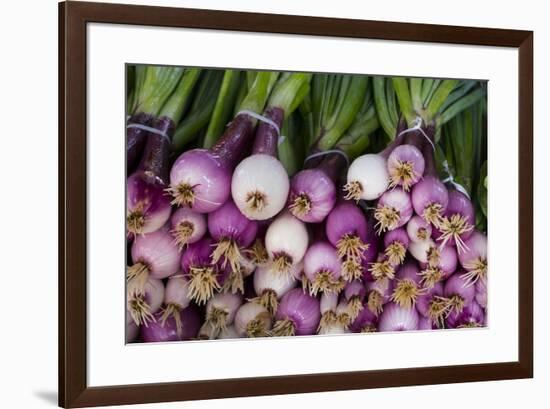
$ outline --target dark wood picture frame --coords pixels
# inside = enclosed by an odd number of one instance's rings
[[[82,2],[59,3],[59,406],[75,407],[142,403],[343,390],[523,378],[533,377],[533,172],[532,168],[533,146],[533,32],[527,31],[372,21],[264,14]],[[86,177],[86,24],[92,22],[155,26],[161,26],[341,37],[511,47],[519,50],[519,190],[519,289],[518,361],[512,362],[348,372],[301,375],[99,387],[87,386],[86,323],[86,202],[87,196]]]

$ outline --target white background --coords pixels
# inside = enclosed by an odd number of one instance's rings
[[[57,178],[57,9],[55,1],[12,1],[9,11],[5,5],[1,15],[2,51],[0,100],[3,123],[0,169],[3,179],[0,208],[3,219],[1,224],[3,295],[0,302],[4,312],[0,342],[0,357],[3,385],[0,401],[2,407],[42,408],[55,406],[57,377],[57,306],[56,280]],[[156,405],[148,407],[225,408],[272,407],[308,405],[325,407],[361,405],[391,406],[460,408],[488,405],[504,408],[532,405],[536,408],[535,399],[543,399],[550,380],[550,356],[546,347],[550,342],[544,290],[550,286],[550,279],[543,258],[547,250],[543,246],[548,242],[542,234],[549,227],[545,201],[548,197],[545,178],[550,171],[545,152],[549,152],[547,116],[548,105],[542,91],[550,91],[550,83],[546,73],[550,72],[550,59],[547,50],[550,39],[545,2],[525,0],[521,2],[469,1],[454,3],[450,10],[444,9],[440,1],[395,1],[391,3],[379,2],[361,6],[354,0],[333,2],[265,0],[260,1],[232,0],[230,5],[224,0],[158,1],[148,0],[149,4],[177,5],[195,7],[362,18],[402,21],[535,29],[535,183],[538,188],[535,194],[536,235],[535,250],[536,318],[535,329],[535,379],[499,382],[255,398]]]

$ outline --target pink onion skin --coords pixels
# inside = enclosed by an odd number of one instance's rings
[[[210,237],[204,237],[204,238],[192,244],[190,244],[184,252],[181,258],[181,268],[184,273],[189,273],[191,267],[211,267],[211,259],[212,247],[214,243]]]
[[[475,284],[475,299],[478,304],[483,308],[487,308],[487,280],[486,278],[484,279],[479,279]]]
[[[458,271],[449,277],[445,283],[444,288],[444,296],[448,298],[452,297],[454,295],[459,295],[464,301],[464,305],[466,306],[473,302],[475,295],[475,286],[471,285],[468,285],[468,281],[462,277],[463,272]]]
[[[136,342],[137,339],[140,331],[139,326],[136,325],[131,316],[128,310],[126,312],[126,326],[125,337],[126,343],[131,343]]]
[[[420,316],[417,330],[432,330],[439,329],[433,325],[430,319],[423,316]]]
[[[293,213],[295,217],[307,223],[318,223],[323,221],[332,210],[336,202],[336,188],[333,181],[325,172],[320,169],[305,169],[295,174],[291,179],[289,199],[289,204],[294,203],[295,199],[301,195],[306,195],[311,204],[311,209],[307,214],[303,215]]]
[[[418,311],[423,317],[428,318],[429,314],[428,313],[430,303],[434,297],[443,297],[444,293],[443,284],[440,282],[436,282],[433,287],[425,290],[426,292],[418,297],[416,303],[416,307]]]
[[[472,202],[462,193],[453,189],[449,189],[449,201],[444,216],[448,218],[457,214],[465,218],[467,222],[470,226],[475,226],[475,211]],[[432,237],[440,242],[441,231],[437,228],[433,228]],[[472,229],[460,235],[460,237],[464,242],[472,235],[474,230]],[[456,246],[455,238],[450,237],[446,244]]]
[[[179,268],[181,254],[178,247],[175,243],[171,234],[165,229],[161,229],[154,232],[136,237],[132,245],[131,252],[134,264],[139,263],[145,264],[149,270],[149,274],[152,278],[163,279],[177,272]]]
[[[241,295],[237,294],[227,293],[218,293],[212,298],[207,302],[206,309],[207,314],[214,308],[218,309],[222,309],[228,313],[226,317],[226,325],[229,325],[233,323],[236,313],[241,305],[243,300]]]
[[[287,292],[296,286],[296,281],[291,277],[280,274],[269,269],[269,266],[259,266],[254,274],[253,279],[254,291],[257,296],[261,296],[265,291],[270,290],[274,291],[279,299]],[[295,270],[294,265],[291,270]]]
[[[409,331],[418,329],[419,321],[419,314],[415,308],[403,308],[395,303],[391,302],[385,305],[382,314],[380,315],[378,328],[380,332],[393,331]]]
[[[221,207],[208,215],[208,229],[211,236],[218,241],[225,238],[230,238],[235,240],[241,247],[247,247],[252,244],[256,236],[258,229],[257,222],[247,219],[240,211],[231,199],[225,202]]]
[[[387,162],[388,171],[390,176],[395,173],[394,170],[399,166],[400,162],[408,162],[412,164],[413,176],[411,180],[410,186],[415,185],[421,178],[424,173],[425,165],[425,160],[420,150],[413,145],[404,144],[394,148],[389,155]],[[399,186],[403,186],[401,179],[398,183]]]
[[[449,315],[446,320],[446,326],[449,328],[456,328],[460,326],[467,326],[473,324],[477,326],[485,326],[485,313],[482,307],[476,302],[472,301],[469,305],[465,306],[463,310],[459,313],[452,311]]]
[[[194,201],[190,208],[196,212],[201,213],[209,213],[219,208],[226,202],[230,195],[231,183],[231,168],[215,154],[208,150],[204,149],[194,149],[183,153],[175,161],[170,172],[170,186],[175,187],[182,183],[185,183],[193,187]]]
[[[164,297],[164,304],[174,304],[178,306],[183,309],[189,305],[190,301],[188,297],[188,284],[186,279],[182,276],[172,276],[167,279]]]
[[[140,331],[143,342],[163,342],[188,340],[196,338],[200,327],[200,314],[198,310],[195,306],[189,306],[179,312],[182,324],[182,332],[181,337],[178,336],[175,318],[173,316],[169,316],[163,325],[161,321],[162,312],[160,311],[155,314],[156,322],[150,323],[148,327],[142,326]]]
[[[321,317],[319,300],[307,294],[300,288],[296,288],[287,292],[282,298],[277,310],[276,316],[276,320],[280,321],[289,319],[293,324],[296,335],[311,335],[315,334]]]
[[[446,209],[449,201],[449,194],[447,189],[443,183],[436,177],[431,175],[427,175],[415,185],[413,186],[411,197],[412,205],[416,214],[422,216],[426,207],[434,203],[441,204],[443,213]]]
[[[443,274],[441,279],[446,279],[456,271],[458,264],[458,258],[456,249],[454,246],[450,245],[441,246],[437,244],[434,245],[439,249],[440,253],[439,261],[436,267],[440,269]],[[421,269],[424,269],[429,265],[426,263],[420,262]]]
[[[191,244],[196,242],[202,238],[205,234],[207,230],[207,226],[205,217],[203,214],[195,212],[185,207],[181,207],[176,210],[172,215],[170,219],[170,224],[172,230],[176,229],[179,224],[183,222],[188,222],[192,224],[194,231],[188,239],[186,244]]]
[[[395,226],[388,229],[390,231],[405,225],[409,221],[413,214],[413,210],[411,200],[411,195],[403,190],[403,189],[399,187],[387,191],[378,199],[377,208],[390,207],[399,211],[399,219]]]
[[[470,237],[466,241],[465,239],[466,250],[459,253],[458,256],[460,263],[463,268],[467,269],[468,264],[478,259],[487,260],[487,237],[482,233],[476,230],[474,230]]]
[[[363,301],[365,297],[367,292],[366,287],[359,281],[357,279],[346,284],[345,288],[344,289],[344,296],[347,301],[348,301],[353,297],[357,296],[362,301]]]
[[[341,262],[334,247],[327,242],[316,242],[309,247],[304,257],[304,272],[306,276],[310,281],[314,281],[318,273],[323,271],[327,271],[331,272],[331,276],[335,280],[339,279],[341,275]]]
[[[339,240],[346,234],[358,236],[364,243],[368,241],[367,232],[367,221],[361,210],[354,204],[350,202],[340,201],[333,209],[328,216],[326,223],[326,230],[327,238],[333,246],[336,246]]]
[[[403,280],[408,279],[420,286],[420,282],[421,278],[419,274],[420,272],[419,268],[416,262],[409,259],[402,265],[397,269],[395,276],[395,280]]]
[[[149,182],[142,172],[137,172],[130,176],[127,180],[126,211],[130,213],[135,210],[140,211],[145,220],[141,231],[133,233],[142,234],[152,233],[162,227],[170,217],[171,211],[170,200],[165,191],[165,187],[162,183],[157,184]]]
[[[404,227],[401,227],[394,230],[392,230],[386,233],[383,240],[386,248],[391,244],[397,241],[401,243],[407,249],[409,245],[410,241],[409,237]]]
[[[366,284],[367,294],[369,294],[373,291],[377,291],[382,297],[382,301],[384,305],[389,302],[394,289],[395,280],[384,279],[378,280],[368,281]]]
[[[406,228],[409,239],[413,242],[418,242],[426,240],[431,237],[432,229],[431,225],[427,222],[421,217],[417,215],[413,215],[407,224]],[[422,239],[418,237],[419,231],[422,228],[425,232],[426,238]]]
[[[366,305],[364,307],[359,313],[355,320],[351,324],[349,328],[351,332],[357,333],[361,332],[363,328],[367,327],[371,327],[373,329],[377,329],[378,325],[378,317],[372,313]]]

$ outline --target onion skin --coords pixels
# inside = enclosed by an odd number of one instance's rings
[[[357,317],[351,324],[349,328],[352,332],[356,333],[367,332],[376,332],[378,329],[378,317],[370,311],[370,309],[365,305],[363,309],[362,308]]]
[[[441,283],[436,283],[433,287],[427,289],[425,293],[420,295],[417,300],[416,307],[419,313],[424,317],[428,317],[429,313],[429,305],[432,300],[436,297],[444,297],[443,284]]]
[[[351,202],[339,202],[330,213],[326,222],[326,230],[327,238],[333,246],[337,247],[339,242],[345,235],[356,236],[363,242],[367,242],[367,221],[359,208]]]
[[[226,238],[234,239],[240,246],[245,247],[250,246],[256,237],[258,229],[257,223],[246,218],[239,210],[232,200],[229,200],[216,210],[208,215],[208,230],[211,236],[215,240],[220,240]]]
[[[459,253],[464,252],[467,248],[464,242],[472,235],[475,224],[475,211],[472,203],[464,194],[453,189],[449,190],[449,201],[442,221],[433,232],[434,238],[441,243],[456,246]],[[457,223],[460,223],[461,227],[457,227]]]
[[[136,172],[127,179],[126,212],[127,210],[127,228],[130,233],[137,235],[151,233],[161,228],[170,217],[171,212],[170,201],[164,190],[165,186],[159,183],[151,183],[145,176],[143,172]]]
[[[415,308],[403,308],[392,302],[391,302],[384,306],[384,310],[380,316],[379,321],[378,329],[380,332],[393,331],[410,331],[418,329],[419,321],[419,314]]]
[[[478,327],[482,327],[485,326],[485,313],[482,307],[476,302],[472,301],[469,305],[465,306],[463,310],[459,312],[454,311],[450,313],[446,320],[446,324],[448,328]]]
[[[311,335],[315,334],[321,318],[320,307],[319,300],[307,294],[301,288],[296,288],[287,292],[282,298],[275,318],[279,321],[289,320],[292,324],[294,335]]]
[[[410,242],[408,249],[410,253],[415,259],[421,263],[428,263],[428,256],[430,249],[436,247],[436,245],[430,238],[429,240],[417,242]]]
[[[326,218],[333,208],[336,202],[337,192],[333,180],[324,172],[320,169],[305,169],[295,174],[292,178],[290,186],[289,201],[289,209],[294,216],[306,223],[317,223],[321,222]],[[300,206],[300,200],[304,201]]]
[[[487,273],[487,263],[488,259],[487,252],[487,237],[478,231],[474,231],[470,237],[464,241],[465,250],[459,253],[458,256],[461,266],[467,271],[466,276],[471,284],[474,284],[481,279],[486,279]]]
[[[177,272],[179,268],[180,258],[180,252],[171,235],[165,229],[161,229],[143,236],[138,236],[134,241],[131,249],[132,259],[134,263],[144,263],[148,268],[149,274],[152,278],[163,279]]]
[[[417,330],[433,330],[438,328],[436,327],[434,327],[430,319],[426,318],[427,317],[420,316]]]
[[[310,283],[310,294],[315,295],[319,292],[338,292],[343,288],[343,284],[340,279],[341,275],[341,262],[337,255],[336,250],[329,242],[316,242],[310,246],[305,255],[304,260],[304,273]]]
[[[487,308],[488,303],[487,298],[487,280],[485,279],[479,279],[475,284],[475,299],[478,304],[483,308]]]
[[[220,282],[221,278],[220,270],[217,266],[212,264],[211,257],[212,248],[214,243],[210,237],[204,237],[204,238],[192,244],[188,245],[181,258],[181,269],[189,281],[189,298],[196,301],[199,305],[205,303],[213,296],[215,292],[221,290]]]
[[[469,285],[467,281],[459,271],[450,277],[445,283],[444,288],[444,294],[450,301],[451,312],[455,312],[459,313],[462,312],[463,308],[469,305],[474,301],[475,295],[475,286]]]
[[[391,263],[395,265],[402,264],[404,260],[406,255],[406,251],[408,248],[410,240],[405,228],[401,227],[394,230],[387,232],[384,236],[384,240],[385,254],[389,259]]]
[[[271,318],[268,310],[264,307],[256,303],[249,302],[240,306],[236,313],[234,321],[234,327],[239,337],[260,337],[267,336],[268,332],[271,328]]]
[[[291,265],[299,263],[303,258],[307,250],[309,239],[307,230],[304,223],[293,216],[288,212],[284,212],[275,219],[268,228],[265,237],[265,245],[269,256],[272,261],[277,258],[286,258],[289,264],[286,270],[290,270]],[[285,272],[281,268],[280,272]]]
[[[205,234],[207,230],[207,225],[206,220],[203,214],[197,213],[187,208],[179,208],[171,215],[170,220],[171,232],[180,248],[188,244],[194,243],[201,239]]]
[[[380,197],[387,189],[389,182],[389,176],[387,168],[386,160],[383,156],[375,154],[365,154],[355,159],[349,167],[347,175],[347,183],[344,189],[346,193],[346,199],[351,200],[374,200]]]
[[[424,173],[425,165],[424,157],[423,156],[419,149],[412,145],[404,144],[394,148],[390,154],[387,161],[388,172],[391,180],[390,187],[401,186],[407,191],[419,181]]]
[[[395,277],[394,289],[391,298],[391,300],[403,308],[414,308],[418,298],[422,293],[420,281],[419,269],[417,263],[409,259],[406,263],[399,267]]]
[[[411,203],[410,195],[401,188],[398,187],[387,191],[379,198],[375,212],[375,217],[378,222],[375,227],[377,228],[379,234],[385,231],[390,231],[405,225],[409,221],[413,214],[413,209]]]
[[[420,242],[428,240],[431,236],[432,230],[431,224],[425,221],[424,219],[417,215],[413,215],[407,224],[406,228],[409,239],[413,242]]]
[[[127,309],[126,312],[126,326],[125,337],[126,343],[131,343],[136,342],[140,331],[138,326],[134,321],[129,311]]]
[[[197,308],[193,306],[190,306],[180,311],[180,317],[182,324],[182,333],[178,336],[178,332],[176,328],[176,320],[171,315],[165,322],[163,326],[160,322],[160,316],[161,312],[155,313],[156,321],[147,327],[141,326],[141,336],[144,342],[164,342],[190,340],[196,338],[197,336],[200,325],[200,315]]]
[[[415,213],[423,218],[428,222],[433,224],[439,220],[444,214],[447,208],[449,200],[449,194],[447,189],[443,183],[435,176],[429,175],[425,175],[424,178],[414,185],[411,195],[411,200]],[[433,214],[431,217],[425,211],[434,205],[438,206],[438,215]]]
[[[141,293],[134,292],[130,289],[127,289],[127,310],[130,314],[132,319],[137,326],[146,326],[155,321],[154,314],[160,310],[164,299],[165,289],[163,282],[161,280],[149,277],[145,283]]]

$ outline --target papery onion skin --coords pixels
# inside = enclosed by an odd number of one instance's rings
[[[290,186],[289,203],[289,209],[294,216],[307,223],[318,223],[323,221],[332,210],[336,202],[337,191],[334,183],[328,175],[320,169],[305,169],[295,174],[292,178]],[[300,206],[300,200],[304,202]]]
[[[427,222],[421,217],[417,215],[413,215],[407,224],[406,228],[409,239],[413,242],[421,242],[430,239],[432,231],[431,224]]]
[[[127,189],[126,201],[127,221],[127,228],[130,233],[137,235],[151,233],[162,227],[170,217],[171,212],[170,201],[164,190],[165,186],[160,183],[151,183],[145,175],[141,172],[137,172],[128,177],[126,185]]]
[[[190,340],[196,338],[200,325],[200,315],[198,310],[195,306],[190,306],[180,311],[180,317],[182,324],[182,331],[180,335],[178,335],[175,318],[171,316],[162,325],[160,318],[161,313],[160,311],[155,314],[156,321],[147,327],[142,326],[140,333],[144,342],[160,342],[177,341]]]
[[[258,227],[256,222],[248,219],[242,214],[232,200],[228,200],[218,209],[208,215],[208,230],[211,236],[215,240],[220,240],[226,238],[230,238],[236,240],[241,247],[246,247],[250,246],[256,237]]]
[[[341,262],[337,255],[336,250],[329,242],[316,242],[310,246],[305,255],[304,260],[304,272],[310,283],[312,295],[317,294],[317,291],[332,291],[339,292],[343,286],[340,281],[341,273]],[[318,289],[315,285],[325,274],[328,282],[319,283]]]
[[[361,199],[366,200],[373,200],[379,198],[387,189],[389,182],[389,176],[387,168],[386,160],[383,156],[375,154],[365,154],[355,159],[349,167],[347,175],[347,184],[345,188],[346,195],[346,199],[352,199],[357,201]]]
[[[193,211],[187,208],[182,207],[175,210],[170,219],[171,232],[180,248],[185,245],[194,243],[201,239],[205,234],[207,230],[207,224],[204,215]]]
[[[391,180],[390,186],[401,186],[407,191],[419,181],[424,173],[425,165],[425,161],[423,156],[419,149],[412,145],[404,144],[394,148],[390,154],[387,161],[388,172]],[[403,175],[403,168],[406,167],[408,171],[406,176]]]
[[[377,207],[375,211],[375,217],[378,221],[375,226],[379,234],[385,231],[390,231],[405,225],[409,221],[413,214],[410,195],[401,188],[396,188],[386,191],[378,200]]]
[[[447,189],[443,183],[435,176],[431,175],[425,175],[424,178],[414,185],[411,195],[411,200],[415,213],[423,218],[430,223],[434,223],[437,219],[436,217],[427,219],[425,213],[426,209],[434,205],[437,205],[439,209],[439,216],[443,216],[447,208],[449,200],[449,194]]]
[[[287,292],[282,298],[275,318],[279,321],[287,320],[291,321],[293,326],[295,335],[311,335],[315,334],[321,318],[320,307],[319,301],[314,297],[307,294],[300,288],[296,288]]]
[[[355,236],[359,238],[363,243],[367,241],[367,220],[359,208],[352,203],[342,201],[335,206],[328,216],[326,223],[326,231],[327,237],[331,244],[336,247],[341,239],[346,235]]]
[[[161,279],[168,277],[178,271],[180,260],[180,252],[171,235],[164,229],[160,229],[146,235],[136,237],[131,248],[132,259],[134,263],[141,263],[147,266],[149,275],[154,278]]]
[[[378,329],[380,332],[393,331],[409,331],[418,329],[419,321],[419,314],[415,308],[403,308],[392,302],[384,305],[384,309],[379,319]]]

